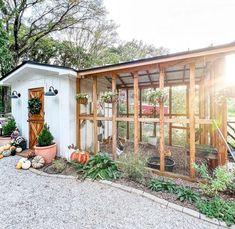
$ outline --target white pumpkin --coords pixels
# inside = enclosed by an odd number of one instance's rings
[[[17,154],[18,153],[22,152],[22,148],[21,147],[17,147],[16,150]]]
[[[30,168],[31,164],[32,163],[28,160],[26,160],[22,162],[22,169],[26,170]]]
[[[27,159],[28,158],[22,158],[18,161],[21,163],[25,162]]]
[[[7,157],[11,155],[11,150],[7,150],[5,151],[1,154],[5,157]]]
[[[42,168],[44,166],[45,162],[44,158],[41,156],[35,156],[33,160],[32,161],[32,167],[36,169]]]

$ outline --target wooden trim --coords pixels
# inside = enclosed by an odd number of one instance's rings
[[[139,122],[138,123],[139,109],[139,96],[138,79],[138,73],[136,72],[133,73],[134,81],[134,152],[136,159],[138,158],[139,144],[139,132],[138,128]]]
[[[159,111],[160,119],[159,117],[160,125],[160,145],[159,149],[160,155],[160,172],[164,172],[165,170],[165,157],[164,153],[165,149],[164,138],[164,104],[165,103],[161,102],[159,104]],[[164,82],[165,74],[164,69],[161,68],[160,70],[159,85],[159,89],[162,90],[164,89]]]
[[[129,89],[126,89],[126,94],[127,98],[126,102],[127,100],[127,117],[129,117]],[[127,131],[126,136],[127,134],[126,138],[129,139],[130,138],[129,131],[130,133],[129,128],[130,126],[128,120],[127,122]]]
[[[98,138],[97,133],[98,135],[97,128],[97,77],[95,76],[93,76],[93,81],[92,85],[93,91],[93,142],[94,146],[93,151],[94,149],[94,154],[96,154],[98,150]]]
[[[189,121],[190,135],[190,163],[189,167],[190,169],[189,173],[191,178],[195,178],[195,171],[194,167],[195,159],[195,155],[196,151],[195,146],[195,64],[190,64],[190,82],[189,101],[189,117],[190,123]]]
[[[140,87],[139,92],[139,98],[140,104],[139,111],[140,119],[142,116],[142,90]],[[142,139],[142,122],[139,122],[139,140],[141,143]]]
[[[153,174],[157,174],[158,175],[167,177],[171,178],[175,178],[184,180],[192,182],[196,182],[197,181],[196,178],[191,178],[191,177],[179,174],[177,174],[169,172],[162,172],[158,170],[146,167],[146,171],[147,170],[153,173]]]
[[[131,72],[136,71],[140,71],[144,67],[145,69],[158,64],[163,63],[165,67],[172,62],[185,61],[189,60],[187,61],[195,62],[197,58],[201,59],[201,60],[207,56],[222,54],[223,55],[227,53],[230,53],[235,52],[235,45],[227,47],[220,47],[209,50],[198,51],[198,52],[173,56],[168,56],[165,58],[161,58],[153,60],[146,61],[134,63],[128,63],[124,65],[119,65],[102,68],[96,69],[89,69],[85,71],[81,72],[78,72],[78,77],[81,76],[96,74],[107,72],[119,71],[124,70],[130,70]]]
[[[80,125],[80,118],[79,120],[80,112],[80,105],[76,100],[76,144],[79,149],[81,148],[81,140]],[[76,80],[76,94],[79,94],[81,89],[80,88],[80,80],[78,77]]]
[[[169,87],[169,117],[172,118],[172,87]],[[170,123],[169,126],[169,145],[172,146],[172,123]]]
[[[115,160],[117,156],[116,151],[117,153],[117,124],[116,120],[117,114],[117,104],[118,103],[114,102],[112,104],[112,151],[113,159]],[[116,75],[112,75],[112,92],[115,92],[116,90]]]

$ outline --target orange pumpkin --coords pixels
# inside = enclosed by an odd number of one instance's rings
[[[1,153],[0,155],[0,159],[2,159],[4,157]]]
[[[75,151],[71,154],[70,159],[72,161],[77,162],[78,161],[78,157],[79,153],[78,151]]]
[[[82,151],[78,153],[78,156],[77,161],[82,164],[86,164],[89,160],[90,156],[89,158],[89,152],[85,151]]]

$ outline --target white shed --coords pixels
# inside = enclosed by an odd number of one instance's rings
[[[57,155],[68,158],[69,154],[67,146],[76,142],[76,102],[75,98],[76,92],[76,81],[77,71],[73,69],[69,68],[45,64],[41,64],[29,61],[23,63],[8,74],[1,80],[1,85],[6,85],[11,87],[11,92],[15,91],[22,95],[17,99],[11,99],[12,107],[12,114],[15,119],[21,133],[27,140],[28,146],[32,148],[35,143],[35,139],[41,130],[44,123],[46,123],[50,126],[50,130],[54,137],[54,140],[57,144]],[[42,102],[42,110],[41,115],[31,119],[28,110],[28,99],[33,95],[37,95]],[[50,86],[51,86],[58,90],[58,94],[55,96],[46,96],[43,94],[49,90]]]

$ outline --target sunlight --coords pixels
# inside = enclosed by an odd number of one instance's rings
[[[234,86],[235,82],[235,54],[230,55],[226,56],[225,68],[226,80],[226,85],[230,85],[233,84]]]

